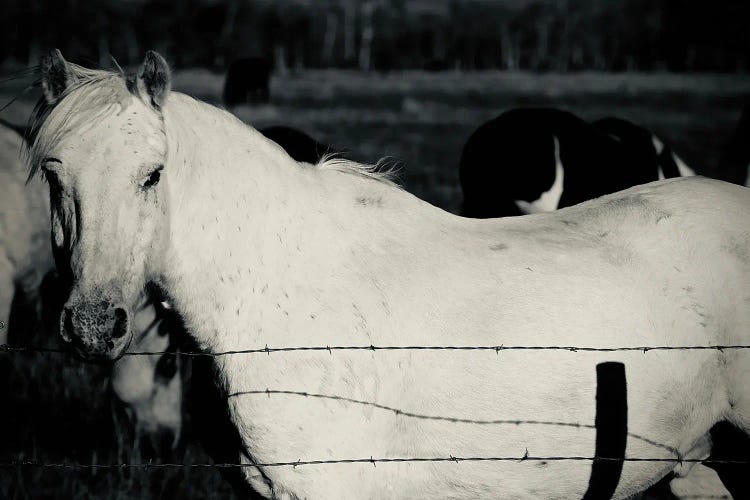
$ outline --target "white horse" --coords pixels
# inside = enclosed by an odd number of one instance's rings
[[[30,304],[40,304],[39,289],[45,274],[54,267],[49,241],[49,195],[44,184],[35,178],[26,186],[28,172],[21,157],[24,141],[17,131],[0,124],[0,184],[2,191],[0,198],[0,323],[0,345],[7,344],[12,301],[17,293],[23,294],[26,302]]]
[[[750,190],[701,177],[656,182],[551,213],[494,220],[470,220],[451,215],[412,196],[362,165],[330,159],[301,169],[280,147],[226,112],[170,90],[169,68],[162,57],[150,51],[135,78],[69,65],[56,50],[43,60],[43,82],[49,109],[41,114],[29,161],[51,181],[53,246],[67,251],[75,285],[60,320],[62,337],[90,358],[117,359],[132,339],[132,308],[146,283],[160,285],[183,318],[189,333],[209,352],[296,346],[526,345],[531,346],[674,346],[748,344],[750,332]],[[245,468],[247,478],[264,496],[286,498],[579,498],[586,492],[592,467],[590,460],[544,460],[540,457],[591,457],[595,451],[596,364],[609,360],[624,363],[627,377],[627,456],[665,461],[625,461],[614,498],[636,494],[666,475],[723,418],[750,432],[750,354],[747,350],[595,351],[540,350],[486,351],[422,350],[323,350],[224,355],[217,359],[230,397],[231,414],[255,467]],[[584,425],[502,424],[497,420],[579,423]],[[506,457],[514,460],[454,460],[450,457]],[[427,461],[377,463],[377,459],[423,458]],[[467,419],[463,421],[420,418],[414,415]],[[354,463],[302,463],[359,459]]]

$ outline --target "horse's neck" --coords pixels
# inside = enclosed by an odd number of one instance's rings
[[[260,183],[270,189],[270,182],[283,183],[287,173],[297,165],[278,145],[266,139],[259,133],[227,112],[178,93],[172,93],[164,110],[164,118],[168,139],[168,164],[170,177],[180,188],[171,190],[177,197],[171,201],[177,204],[174,208],[179,211],[184,206],[189,209],[190,204],[206,195],[213,195],[225,197],[238,189],[245,189],[248,196],[258,188],[255,184]],[[259,200],[259,195],[255,193],[254,199]]]
[[[245,348],[296,341],[283,337],[287,332],[308,329],[305,322],[316,316],[320,323],[348,315],[368,314],[351,306],[354,301],[364,310],[377,285],[370,277],[388,264],[389,252],[407,244],[413,254],[419,246],[410,243],[428,228],[433,233],[446,215],[395,187],[357,175],[301,166],[256,132],[212,109],[199,111],[202,116],[181,116],[181,126],[170,122],[170,112],[165,113],[170,153],[167,171],[174,169],[168,178],[171,195],[171,252],[164,260],[164,274],[179,309],[195,315],[185,319],[197,340],[209,348]],[[346,315],[339,310],[346,305]]]

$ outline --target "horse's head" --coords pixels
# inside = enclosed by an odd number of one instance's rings
[[[60,320],[61,336],[87,358],[116,359],[128,346],[132,337],[132,308],[147,283],[155,277],[156,261],[166,250],[167,218],[167,197],[164,167],[167,149],[161,110],[170,91],[169,69],[163,57],[149,51],[136,76],[128,78],[119,73],[88,69],[66,62],[58,50],[53,50],[42,60],[42,82],[44,97],[37,113],[29,156],[32,171],[41,170],[49,183],[51,199],[52,244],[58,269],[72,284],[71,294],[63,309]]]

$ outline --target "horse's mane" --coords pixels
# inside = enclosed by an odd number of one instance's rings
[[[398,167],[386,158],[380,160],[374,164],[363,164],[339,157],[335,153],[324,155],[321,159],[315,166],[316,169],[323,171],[335,171],[355,175],[371,179],[396,187],[401,188],[396,181],[398,171]]]
[[[29,178],[33,177],[39,170],[41,160],[45,158],[50,150],[60,141],[64,133],[69,130],[74,116],[77,123],[94,120],[105,113],[113,105],[123,100],[117,97],[128,90],[124,73],[115,71],[86,68],[73,63],[67,63],[71,81],[55,104],[49,104],[43,95],[36,104],[29,120],[26,161],[29,165]],[[52,124],[48,120],[53,110],[64,100],[68,101],[68,111]],[[68,99],[75,99],[72,103]]]
[[[26,159],[29,166],[29,180],[38,173],[41,161],[46,158],[49,152],[61,139],[74,123],[86,123],[91,122],[102,116],[115,105],[123,103],[123,95],[135,94],[135,87],[120,68],[116,71],[87,68],[68,62],[71,82],[54,104],[49,104],[44,96],[39,99],[30,118]],[[313,168],[322,171],[335,171],[367,178],[399,188],[395,180],[398,169],[387,159],[383,159],[374,164],[363,164],[339,157],[335,154],[325,154]],[[67,111],[52,122],[48,121],[52,112],[62,101],[66,101]],[[226,113],[236,119],[234,115]]]

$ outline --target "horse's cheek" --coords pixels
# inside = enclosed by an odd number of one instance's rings
[[[161,208],[155,199],[155,195],[153,195],[142,202],[138,211],[132,218],[133,224],[129,229],[130,232],[129,237],[132,244],[132,252],[131,259],[134,267],[139,267],[143,269],[148,273],[151,267],[150,260],[153,258],[158,258],[162,246],[160,243],[160,226],[162,225]]]
[[[165,190],[159,193],[159,199],[154,210],[148,215],[146,220],[152,221],[153,226],[149,228],[149,234],[152,236],[148,250],[149,254],[145,256],[147,261],[153,262],[152,266],[158,267],[161,263],[161,260],[167,252],[168,247],[170,230],[169,211],[169,205]]]

